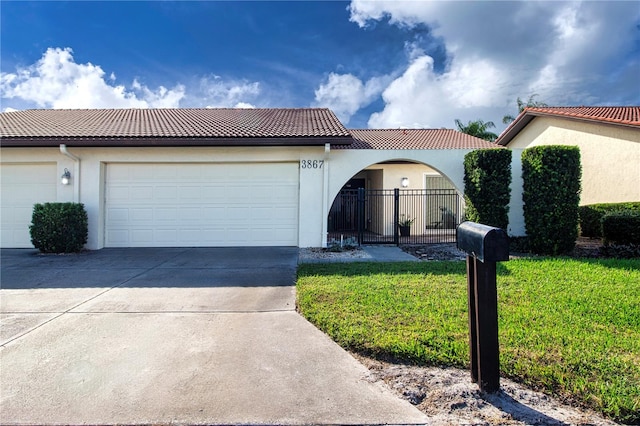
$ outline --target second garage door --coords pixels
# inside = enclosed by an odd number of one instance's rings
[[[31,223],[34,203],[56,202],[57,196],[57,189],[58,179],[55,163],[15,164],[2,163],[0,167],[0,204],[1,208],[0,217],[0,246],[4,248],[32,248],[29,227]]]
[[[258,163],[176,164],[115,163],[106,165],[105,204],[105,247],[255,246],[296,246],[298,242],[298,222],[299,176],[297,163]]]

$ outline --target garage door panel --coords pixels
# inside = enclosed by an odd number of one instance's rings
[[[199,186],[181,186],[179,193],[179,198],[184,201],[196,200],[200,200],[203,196],[203,192]]]
[[[296,163],[263,163],[253,164],[107,164],[105,246],[236,246],[259,245],[297,245],[298,223],[298,167]],[[125,187],[129,195],[124,195]]]
[[[0,221],[0,246],[7,248],[29,248],[33,247],[30,240],[29,228],[32,216],[34,203],[57,202],[57,187],[59,180],[56,163],[42,163],[12,164],[2,163],[0,167],[0,203],[2,207]]]
[[[153,244],[154,240],[153,230],[149,229],[134,229],[130,233],[131,242],[135,245],[142,245]],[[126,234],[129,235],[129,233]]]

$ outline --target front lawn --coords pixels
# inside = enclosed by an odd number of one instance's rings
[[[498,278],[500,357],[502,374],[539,389],[593,408],[614,419],[628,423],[640,423],[640,260],[619,260],[611,259],[587,260],[555,258],[514,260],[498,264]],[[433,365],[468,367],[468,337],[465,262],[439,262],[304,264],[299,266],[297,288],[298,306],[301,313],[345,348],[376,357]]]

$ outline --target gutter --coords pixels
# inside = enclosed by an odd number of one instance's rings
[[[60,144],[59,148],[61,153],[74,161],[74,175],[72,176],[74,188],[74,202],[79,202],[80,198],[80,158],[73,154],[68,152],[67,148],[65,144]]]
[[[322,210],[323,214],[322,221],[322,247],[327,248],[328,230],[328,220],[329,206],[328,204],[329,190],[328,186],[329,182],[329,156],[331,147],[331,143],[325,143],[324,155],[323,172],[323,206]]]

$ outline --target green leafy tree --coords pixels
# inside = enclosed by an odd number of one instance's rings
[[[549,106],[545,103],[540,101],[536,101],[535,99],[539,94],[534,94],[529,97],[528,102],[524,102],[520,97],[517,98],[518,114],[522,113],[526,107],[544,107]],[[516,117],[509,114],[504,116],[502,120],[504,124],[509,124],[514,121]]]
[[[497,139],[498,135],[489,131],[490,128],[495,128],[495,124],[491,121],[485,122],[483,120],[469,121],[466,125],[462,123],[459,119],[455,119],[455,123],[457,127],[460,132],[486,140],[493,142]]]

